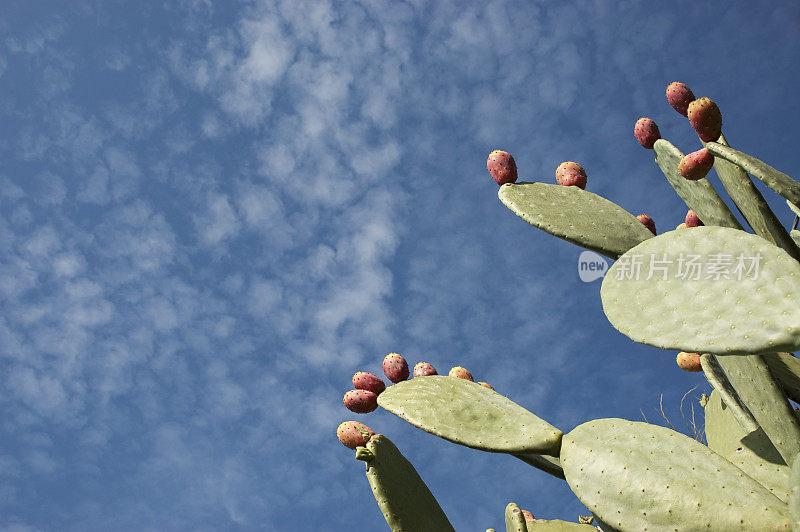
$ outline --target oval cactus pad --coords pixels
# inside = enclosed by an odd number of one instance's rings
[[[498,195],[503,204],[528,223],[560,238],[615,259],[632,247],[654,235],[635,217],[621,207],[602,197],[574,186],[565,186],[542,183],[505,184],[498,190]]]
[[[386,436],[378,434],[369,439],[366,447],[372,454],[371,460],[367,462],[367,476],[377,502],[392,531],[417,532],[442,532],[454,530],[440,506],[413,466]]]
[[[491,452],[522,453],[543,453],[558,454],[562,432],[502,395],[480,385],[463,379],[433,375],[419,377],[390,386],[378,398],[379,405],[417,427],[446,440],[469,447]]]
[[[561,458],[568,485],[585,506],[610,526],[623,530],[659,531],[690,530],[789,530],[788,506],[760,484],[722,457],[695,440],[668,428],[620,419],[599,419],[581,425],[563,437]]]
[[[602,283],[601,296],[605,314],[615,328],[635,341],[664,349],[715,354],[757,354],[800,349],[800,265],[784,251],[760,237],[735,229],[707,226],[669,232],[646,241],[627,252],[609,270]]]

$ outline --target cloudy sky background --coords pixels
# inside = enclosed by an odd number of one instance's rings
[[[728,141],[793,176],[800,174],[797,144],[800,10],[792,0],[773,1],[767,11],[750,2],[463,2],[410,0],[243,2],[11,2],[0,6],[0,524],[6,530],[377,530],[386,527],[364,476],[364,465],[335,440],[339,422],[357,418],[390,437],[419,470],[458,531],[501,527],[504,505],[513,500],[539,517],[575,520],[585,510],[565,484],[510,457],[461,448],[413,428],[384,411],[358,417],[340,405],[355,370],[379,372],[381,359],[391,350],[444,371],[458,364],[564,431],[595,417],[659,420],[659,396],[674,426],[686,431],[678,407],[684,393],[709,391],[702,376],[685,374],[674,364],[674,354],[634,344],[607,324],[599,299],[600,283],[584,284],[577,277],[578,248],[529,226],[500,204],[484,165],[489,151],[499,147],[515,154],[522,180],[553,182],[556,165],[570,159],[587,168],[590,189],[635,213],[647,212],[664,231],[682,222],[686,209],[632,133],[636,118],[649,115],[684,153],[700,147],[687,122],[666,104],[665,86],[676,79],[720,104]],[[766,193],[787,226],[793,218],[781,199]]]

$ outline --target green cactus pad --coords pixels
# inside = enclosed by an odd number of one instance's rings
[[[787,251],[795,260],[800,260],[800,251],[768,205],[745,171],[739,166],[720,157],[715,157],[714,167],[723,185],[755,233]],[[722,134],[716,143],[722,146],[729,146],[724,136]]]
[[[558,454],[562,432],[502,395],[471,381],[447,376],[434,375],[418,377],[390,386],[378,396],[378,404],[382,407],[417,427],[451,442],[488,452]]]
[[[601,296],[605,313],[612,325],[635,341],[669,350],[717,354],[753,354],[797,350],[800,345],[800,266],[786,252],[755,235],[729,228],[707,226],[669,232],[641,243],[621,257],[608,271],[602,283]],[[700,270],[689,269],[687,260],[694,259]],[[723,260],[731,259],[731,264],[725,269]],[[640,264],[637,280],[636,263]],[[648,279],[652,266],[654,275]]]
[[[788,506],[760,484],[704,445],[680,433],[663,427],[618,419],[601,419],[582,424],[563,437],[561,460],[569,486],[583,504],[604,521],[622,530],[652,531],[669,530],[772,530],[789,528]]]
[[[711,393],[705,408],[705,432],[709,448],[724,457],[748,475],[756,480],[782,501],[786,502],[788,498],[788,482],[790,470],[761,427],[749,434],[742,429],[716,390]]]
[[[764,359],[768,366],[772,375],[779,384],[788,398],[797,403],[800,403],[800,360],[790,353],[775,353],[773,354],[764,355]]]
[[[794,212],[796,216],[800,216],[800,207],[799,207],[787,199],[786,202],[790,209]]]
[[[426,532],[453,531],[454,529],[436,500],[411,463],[404,457],[393,443],[385,435],[375,434],[367,443],[367,448],[373,455],[373,459],[368,462],[366,473],[375,498],[392,532]]]
[[[513,455],[526,463],[557,478],[564,479],[563,469],[561,468],[559,458],[554,456],[532,453],[526,453],[524,454],[515,454]]]
[[[800,449],[800,425],[783,391],[773,377],[766,362],[762,356],[754,355],[743,357],[718,357],[718,361],[741,399],[782,457],[785,463],[789,463]]]
[[[705,178],[694,181],[688,180],[681,176],[678,170],[678,166],[684,154],[668,141],[664,139],[658,139],[654,145],[655,161],[677,193],[683,199],[687,206],[695,212],[705,225],[713,225],[741,229],[741,225],[709,181]]]
[[[709,142],[705,146],[711,153],[741,167],[744,170],[759,179],[770,188],[794,204],[800,204],[800,183],[758,159],[731,147],[713,142]]]
[[[796,230],[791,230],[790,232],[790,236],[795,243],[796,245],[800,246],[800,231]]]
[[[737,422],[744,434],[752,432],[759,428],[757,421],[739,396],[738,392],[733,386],[721,366],[717,356],[704,353],[701,357],[701,364],[705,377],[712,386],[717,395],[724,401],[730,414]]]
[[[792,468],[790,476],[789,491],[789,502],[788,504],[791,517],[791,530],[794,532],[800,532],[800,454],[792,461]]]
[[[560,238],[615,259],[630,248],[654,235],[634,216],[612,202],[602,197],[574,186],[565,186],[542,183],[519,183],[500,186],[498,195],[503,204],[528,223]]]
[[[506,532],[527,532],[526,522],[521,510],[518,505],[512,502],[508,504],[505,510],[505,518]]]

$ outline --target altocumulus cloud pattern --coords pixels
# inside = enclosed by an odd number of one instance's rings
[[[7,530],[312,530],[384,529],[359,463],[335,440],[336,425],[354,417],[340,403],[355,370],[379,372],[382,356],[393,350],[445,370],[458,364],[565,431],[596,416],[641,419],[638,403],[658,405],[658,392],[674,417],[680,397],[695,384],[674,367],[673,356],[633,344],[612,331],[599,307],[599,283],[581,283],[576,272],[579,249],[537,233],[501,206],[484,166],[487,153],[499,147],[513,152],[523,180],[551,181],[560,161],[577,160],[589,171],[589,187],[633,212],[647,212],[665,228],[679,224],[686,212],[631,133],[637,117],[650,115],[679,148],[693,151],[696,138],[662,98],[667,83],[679,79],[720,104],[731,141],[794,176],[800,172],[789,125],[800,123],[795,98],[800,27],[794,2],[774,1],[768,11],[743,1],[701,7],[687,1],[658,7],[637,2],[461,2],[412,0],[128,3],[10,1],[4,2],[0,26],[0,526]],[[458,531],[498,527],[510,499],[547,518],[574,519],[584,508],[559,481],[519,468],[511,457],[477,455],[414,430],[383,411],[357,418],[391,437],[421,472]]]

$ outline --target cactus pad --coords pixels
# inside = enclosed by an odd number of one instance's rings
[[[560,520],[552,520],[536,519],[535,521],[526,523],[528,532],[597,532],[597,528],[590,525]]]
[[[727,146],[713,142],[708,142],[705,147],[713,154],[739,166],[744,170],[756,177],[773,190],[796,205],[800,204],[800,184],[789,176],[779,171],[756,158]]]
[[[558,454],[562,432],[509,399],[483,386],[463,379],[434,375],[419,377],[388,387],[378,398],[379,405],[417,427],[446,440],[469,447],[491,452]]]
[[[757,236],[735,229],[708,226],[666,233],[643,242],[623,255],[609,270],[602,283],[601,296],[605,313],[614,327],[637,342],[669,350],[718,354],[752,354],[796,350],[800,347],[800,266],[786,252]]]
[[[681,176],[678,170],[678,165],[685,155],[668,141],[663,139],[658,139],[653,147],[656,155],[655,160],[669,182],[688,207],[693,210],[706,225],[713,225],[741,229],[741,226],[726,204],[719,196],[708,179],[700,179],[696,181],[690,181]]]
[[[705,432],[709,448],[725,458],[765,487],[772,493],[785,502],[788,497],[787,488],[790,470],[765,433],[760,428],[748,434],[741,428],[718,392],[712,391],[705,409]]]
[[[526,522],[521,510],[518,505],[512,502],[508,504],[505,510],[505,518],[506,532],[527,532]]]
[[[367,449],[374,455],[367,465],[367,476],[377,502],[388,524],[393,532],[426,532],[453,531],[454,529],[431,492],[419,476],[411,463],[404,457],[393,443],[385,435],[377,434],[367,442]]]
[[[504,185],[499,189],[498,196],[505,205],[522,219],[544,231],[565,240],[615,259],[630,248],[653,236],[634,216],[621,207],[602,197],[574,186],[565,186],[542,183],[520,183]]]
[[[768,530],[788,528],[789,519],[787,505],[735,466],[700,443],[682,434],[663,427],[618,419],[601,419],[582,424],[563,437],[561,457],[567,481],[571,489],[585,505],[603,521],[622,530],[732,530]]]
[[[781,387],[787,397],[797,403],[800,403],[800,360],[790,353],[775,353],[773,354],[764,355],[764,359],[768,366],[771,374]]]
[[[714,167],[723,185],[755,233],[787,251],[795,260],[800,260],[800,250],[780,223],[766,201],[750,179],[746,172],[739,166],[721,157],[715,157]],[[722,146],[729,146],[725,138],[722,134],[716,143]]]

